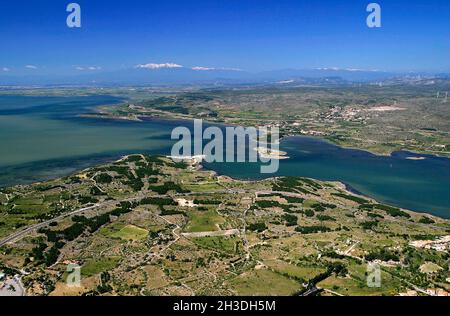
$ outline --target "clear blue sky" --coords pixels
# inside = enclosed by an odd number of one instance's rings
[[[306,68],[329,67],[373,69],[392,71],[450,71],[450,0],[305,0],[208,0],[163,0],[159,1],[147,0],[71,0],[15,0],[0,2],[0,71],[12,73],[76,73],[76,67],[100,67],[104,70],[113,70],[145,63],[176,63],[184,66],[221,67],[239,68],[251,71],[259,71],[286,68]],[[382,8],[382,29],[369,29],[366,25],[366,5],[371,2],[378,2]],[[66,5],[71,2],[80,3],[82,10],[82,29],[69,29],[66,25]]]

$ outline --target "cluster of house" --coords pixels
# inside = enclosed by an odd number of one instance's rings
[[[432,289],[430,288],[425,290],[426,294],[430,295],[431,296],[450,296],[450,293],[442,289],[436,288],[438,289]],[[414,290],[407,290],[407,291],[403,293],[399,293],[399,296],[417,296],[419,295],[418,291]]]
[[[435,240],[422,240],[414,241],[410,242],[410,245],[417,248],[432,249],[438,251],[448,251],[450,248],[450,235],[447,235]]]

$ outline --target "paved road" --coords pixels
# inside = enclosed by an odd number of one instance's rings
[[[109,206],[114,205],[122,201],[113,200],[102,203],[96,204],[92,206],[81,208],[71,212],[61,215],[49,220],[33,225],[12,234],[0,241],[0,246],[20,240],[22,238],[28,234],[40,228],[42,228],[48,225],[52,222],[61,220],[67,217],[75,215],[82,212],[91,210],[96,208]],[[288,196],[304,196],[304,194],[301,194],[289,192],[267,191],[254,190],[232,189],[228,189],[224,190],[210,191],[200,192],[180,193],[175,196],[203,195],[205,194],[226,193],[236,194],[241,193],[270,194],[282,194]],[[146,196],[159,197],[167,197],[167,195],[149,195],[150,192],[142,192],[136,196],[122,200],[129,202],[139,200]]]
[[[81,208],[71,212],[63,214],[52,219],[30,226],[20,231],[14,233],[10,235],[4,239],[0,241],[0,246],[17,241],[33,231],[46,226],[52,222],[61,220],[67,217],[71,216],[100,207],[106,207],[115,205],[120,202],[128,201],[129,202],[142,199],[145,195],[141,194],[140,195],[130,198],[119,201],[114,200],[96,204],[88,207]]]
[[[211,237],[224,236],[239,235],[240,231],[237,229],[230,229],[230,230],[210,231],[199,232],[183,233],[181,235],[188,238],[191,237],[191,238],[204,237]]]
[[[51,222],[60,220],[66,217],[70,216],[102,206],[101,204],[97,204],[92,206],[83,208],[61,215],[49,220],[30,226],[20,231],[14,233],[9,236],[1,241],[0,242],[0,246],[2,246],[8,243],[14,242],[20,239],[33,231],[46,226],[50,224]]]
[[[323,289],[319,288],[315,286],[311,287],[313,288],[308,289],[303,293],[299,296],[315,296],[320,293]]]

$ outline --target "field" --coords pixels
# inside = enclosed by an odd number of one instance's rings
[[[203,184],[197,184],[185,185],[184,187],[189,190],[193,192],[201,192],[214,191],[223,190],[223,187],[222,187],[216,183],[207,183]]]
[[[206,211],[189,211],[188,214],[190,220],[185,230],[187,232],[192,232],[213,231],[218,230],[218,225],[224,222],[223,218],[219,215],[213,210]]]
[[[131,154],[116,162],[91,168],[70,176],[39,184],[7,188],[0,190],[2,235],[10,237],[0,245],[0,270],[20,276],[28,295],[351,295],[396,295],[418,289],[421,295],[429,290],[449,290],[448,254],[450,222],[434,216],[398,209],[346,191],[343,184],[296,177],[282,177],[257,181],[238,181],[184,164],[174,164],[170,158]],[[68,264],[81,266],[81,286],[73,289],[66,284]],[[379,264],[381,279],[380,287],[368,286],[369,264]],[[212,188],[219,188],[219,192],[211,192]]]
[[[195,238],[194,237],[193,242],[199,246],[204,248],[211,249],[218,251],[218,252],[231,253],[231,254],[236,252],[237,246],[236,244],[238,240],[236,238],[230,237],[203,237],[201,238]]]
[[[105,258],[88,260],[81,268],[81,272],[82,276],[88,277],[91,276],[98,274],[101,272],[108,271],[114,268],[118,263],[120,259],[119,257],[109,257]]]
[[[119,238],[126,241],[129,240],[141,240],[147,237],[148,233],[148,230],[132,225],[117,224],[117,225],[112,224],[102,229],[100,233],[101,233],[108,237],[115,238]]]
[[[311,267],[292,264],[276,259],[270,259],[263,262],[267,267],[277,272],[290,277],[298,279],[307,280],[316,276],[326,271],[326,269],[319,267],[309,266]]]
[[[296,282],[271,271],[267,270],[255,270],[255,271],[243,274],[229,281],[232,290],[236,292],[237,295],[250,296],[264,296],[277,295],[288,296],[293,294],[299,290],[299,284]]]
[[[128,103],[114,107],[102,108],[100,112],[101,117],[163,117],[189,119],[194,118],[201,118],[208,121],[246,126],[277,125],[282,135],[309,135],[322,137],[341,146],[362,149],[385,155],[398,150],[408,150],[414,152],[450,156],[450,129],[449,125],[450,113],[449,101],[436,97],[438,92],[449,90],[448,82],[440,85],[415,85],[401,84],[381,86],[367,85],[335,87],[291,87],[281,88],[272,86],[259,88],[210,90],[201,90],[187,93],[181,92],[154,99],[142,100],[130,108]]]

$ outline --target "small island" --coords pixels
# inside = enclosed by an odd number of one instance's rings
[[[277,160],[289,159],[288,155],[287,157],[287,152],[282,151],[278,150],[275,150],[264,147],[260,147],[253,149],[256,150],[261,157],[267,159],[279,159]]]

